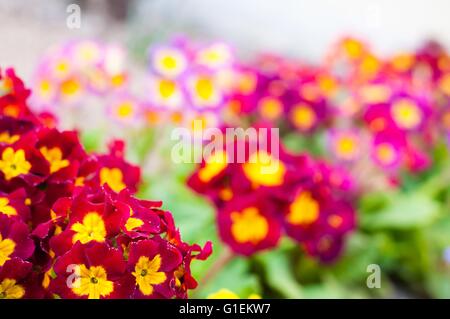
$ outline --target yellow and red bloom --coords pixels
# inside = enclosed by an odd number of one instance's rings
[[[4,266],[8,261],[15,257],[26,260],[33,254],[34,248],[34,244],[29,235],[29,230],[27,225],[21,221],[11,219],[4,215],[0,215],[0,268]]]
[[[138,298],[170,298],[174,296],[174,292],[172,288],[175,280],[174,275],[175,270],[181,265],[183,256],[180,251],[176,246],[161,239],[155,238],[156,239],[141,240],[130,244],[129,252],[128,267],[131,273],[134,287],[133,297]]]
[[[218,219],[219,233],[223,241],[229,245],[237,253],[245,255],[250,255],[260,250],[271,248],[276,246],[281,235],[281,224],[279,219],[276,215],[277,209],[272,203],[256,196],[250,196],[248,197],[241,197],[224,205],[218,213]]]
[[[94,196],[90,196],[88,200],[85,194],[81,194],[73,199],[69,207],[64,207],[60,215],[63,215],[65,211],[71,211],[68,217],[67,225],[63,231],[59,234],[54,236],[50,241],[50,246],[57,256],[62,255],[78,242],[82,244],[86,244],[90,242],[96,242],[101,243],[105,242],[110,238],[115,237],[119,232],[120,222],[126,213],[121,209],[117,209],[106,202],[109,194],[105,193]],[[58,211],[55,212],[59,215]],[[98,204],[96,201],[100,201]]]
[[[35,119],[28,107],[26,101],[32,91],[26,89],[21,79],[17,77],[13,69],[6,69],[4,73],[0,71],[0,84],[2,88],[0,92],[0,115],[13,118],[20,118],[29,120],[34,121]]]
[[[111,247],[105,243],[92,243],[84,245],[78,242],[72,249],[58,259],[54,266],[56,277],[50,284],[51,290],[58,294],[63,298],[90,299],[123,298],[127,295],[120,283],[120,279],[124,276],[126,268],[126,264],[119,250]]]
[[[110,188],[116,192],[119,192],[124,189],[127,188],[133,192],[135,192],[140,181],[140,168],[128,163],[124,159],[124,145],[122,141],[114,141],[110,146],[110,155],[101,155],[97,156],[98,164],[99,164],[95,180],[101,186],[107,184]]]
[[[23,260],[19,258],[14,258],[9,261],[2,267],[0,267],[0,299],[20,299],[28,297],[29,290],[26,284],[26,280],[31,270],[32,264]]]
[[[18,219],[27,222],[30,220],[30,210],[27,204],[28,203],[27,199],[27,195],[25,189],[21,188],[15,190],[9,194],[0,192],[0,216],[3,215],[13,219]]]
[[[146,296],[151,295],[150,290],[155,289],[153,296],[186,298],[188,289],[194,289],[196,284],[190,273],[190,264],[193,259],[205,259],[211,252],[209,243],[203,251],[198,245],[191,246],[182,242],[170,213],[159,209],[162,203],[136,199],[130,195],[136,192],[140,177],[140,168],[127,163],[124,158],[124,144],[120,141],[113,141],[109,154],[86,154],[75,132],[62,132],[48,126],[43,119],[34,116],[29,110],[25,100],[28,94],[21,81],[13,77],[13,73],[9,72],[5,88],[6,99],[0,96],[0,101],[21,100],[23,108],[16,113],[0,114],[0,298],[92,298],[126,298],[144,296],[135,289],[140,286]],[[149,255],[145,252],[128,272],[126,265],[135,242],[159,238],[158,250]],[[79,63],[88,65],[97,60],[96,47],[87,42],[85,52],[81,52]],[[63,78],[72,72],[72,66],[64,64],[55,70]],[[136,277],[132,273],[138,274],[139,269],[155,276],[146,278]],[[169,264],[172,252],[178,256],[174,265]],[[75,266],[76,273],[66,273],[69,265]],[[68,279],[75,279],[75,285],[67,286]]]

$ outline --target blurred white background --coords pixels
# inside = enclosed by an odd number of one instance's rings
[[[82,27],[78,30],[71,30],[66,27],[66,6],[74,1],[50,0],[0,0],[0,66],[14,66],[26,79],[41,55],[50,45],[75,37],[98,37],[121,42],[127,45],[146,38],[153,39],[167,38],[176,33],[185,33],[199,38],[228,40],[243,54],[259,51],[271,51],[318,62],[331,44],[344,35],[353,35],[367,40],[378,53],[387,54],[398,51],[413,49],[426,39],[433,38],[450,47],[450,0],[319,0],[313,1],[299,0],[128,0],[129,11],[124,20],[113,19],[107,15],[107,7],[124,0],[83,0],[86,5],[82,12]]]

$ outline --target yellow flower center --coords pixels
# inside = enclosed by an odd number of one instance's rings
[[[22,298],[25,294],[25,290],[21,285],[17,285],[15,279],[6,278],[1,282],[0,287],[0,299],[18,299]]]
[[[51,82],[48,80],[44,79],[40,81],[39,86],[39,92],[42,97],[49,97],[51,92],[52,86]]]
[[[354,156],[357,149],[356,144],[356,143],[353,137],[349,136],[344,136],[340,138],[339,138],[336,143],[336,151],[338,155],[339,156],[345,159],[350,159]]]
[[[212,179],[220,173],[227,167],[228,159],[227,153],[223,151],[217,151],[205,160],[205,166],[199,169],[198,176],[201,181],[205,183],[209,182]]]
[[[153,294],[153,286],[163,283],[166,279],[166,275],[164,272],[160,272],[161,262],[162,261],[161,257],[158,253],[152,260],[145,256],[141,256],[135,266],[135,271],[131,273],[136,278],[136,283],[139,287],[140,292],[147,296]]]
[[[450,95],[450,74],[446,74],[440,79],[438,84],[440,89],[447,95]]]
[[[2,154],[2,158],[0,161],[0,170],[4,173],[6,181],[23,174],[28,174],[31,168],[31,164],[26,160],[24,150],[20,149],[15,152],[13,148],[9,147],[4,150]]]
[[[303,130],[307,130],[309,129],[315,124],[316,120],[316,115],[309,105],[305,104],[301,104],[294,106],[294,107],[292,111],[292,120],[294,125],[299,128]]]
[[[79,92],[81,88],[80,83],[77,81],[73,79],[71,79],[64,81],[61,85],[61,90],[62,94],[68,96],[72,96],[78,93]]]
[[[99,55],[99,51],[96,46],[95,44],[89,43],[83,43],[78,49],[77,55],[83,60],[88,63],[95,60],[98,56]]]
[[[100,170],[100,181],[101,185],[108,184],[109,187],[116,192],[123,190],[126,186],[123,182],[123,175],[122,171],[118,168],[109,168],[105,167]]]
[[[335,92],[338,86],[336,81],[333,77],[325,75],[321,75],[323,76],[319,76],[318,83],[319,86],[322,92],[326,94],[325,95],[329,96]]]
[[[0,143],[12,144],[19,140],[20,136],[18,135],[11,135],[7,132],[2,132],[4,133],[0,133]]]
[[[207,77],[199,77],[196,82],[195,85],[195,90],[197,93],[200,99],[205,100],[209,100],[213,97],[215,90],[214,85],[211,79]]]
[[[126,223],[125,225],[125,229],[126,227],[127,231],[131,231],[143,225],[144,223],[141,219],[130,217],[131,218],[128,218]]]
[[[57,147],[54,147],[50,149],[44,146],[40,148],[40,151],[44,157],[50,164],[50,173],[54,173],[65,167],[69,166],[70,162],[66,159],[62,159],[63,155],[61,149]]]
[[[238,80],[237,78],[238,83],[237,84],[239,92],[243,94],[247,95],[251,93],[255,90],[257,83],[257,79],[256,75],[250,72],[246,73],[244,73],[240,74]]]
[[[104,242],[106,235],[106,230],[104,222],[102,218],[98,213],[94,212],[90,212],[84,216],[82,223],[78,222],[72,225],[71,230],[75,232],[72,238],[73,243],[80,241],[83,245],[91,241]]]
[[[367,85],[361,88],[359,91],[360,97],[361,95],[362,102],[370,104],[382,103],[387,101],[391,96],[391,91],[389,87],[385,85],[377,84],[370,84],[372,85]]]
[[[174,81],[166,79],[163,79],[159,81],[159,92],[162,98],[167,99],[171,97],[175,92],[177,87],[176,88],[176,84]]]
[[[313,198],[309,192],[304,191],[297,195],[294,201],[290,205],[289,209],[289,213],[287,216],[287,220],[290,224],[297,225],[309,225],[313,223],[318,219],[319,215],[319,203]]]
[[[345,52],[350,59],[357,59],[362,55],[363,51],[363,47],[361,43],[359,41],[351,39],[348,39],[343,43],[343,47],[345,51]]]
[[[332,226],[333,228],[337,228],[341,226],[343,222],[343,218],[341,216],[332,214],[334,215],[330,215],[327,219],[328,224]]]
[[[169,55],[165,55],[167,56],[164,56],[161,62],[161,63],[165,69],[171,70],[176,69],[177,65],[177,59],[174,57]]]
[[[15,104],[10,104],[5,107],[4,107],[3,111],[4,115],[9,116],[15,118],[17,118],[19,115],[20,111],[19,107]]]
[[[107,274],[105,269],[101,266],[92,266],[88,269],[84,264],[80,266],[80,276],[72,289],[75,294],[79,296],[88,296],[88,299],[100,299],[100,297],[105,297],[111,294],[114,289],[114,285],[112,281],[107,280]]]
[[[78,176],[75,180],[75,186],[80,187],[84,186],[85,178],[86,177],[81,176],[79,178]]]
[[[247,162],[243,164],[243,169],[244,173],[249,180],[253,182],[255,186],[278,186],[282,184],[284,180],[284,176],[286,172],[285,166],[282,162],[275,158],[271,155],[264,151],[259,151],[252,154]]]
[[[365,57],[361,63],[360,68],[360,70],[364,76],[372,76],[378,71],[380,67],[380,63],[378,59],[374,56],[373,55],[369,55]]]
[[[382,144],[377,145],[375,154],[376,156],[382,164],[388,165],[392,163],[395,160],[396,156],[396,152],[394,148],[391,144],[387,143],[382,143]]]
[[[220,200],[221,199],[225,201],[228,201],[232,199],[233,197],[233,192],[230,187],[226,187],[222,189],[221,189],[219,193]]]
[[[396,71],[403,72],[409,70],[414,62],[415,59],[413,55],[409,54],[399,54],[393,58],[391,63],[393,67]]]
[[[259,105],[261,113],[264,117],[270,120],[273,120],[278,118],[282,112],[282,104],[278,99],[267,97],[262,100]]]
[[[122,74],[116,74],[111,77],[111,84],[115,87],[119,87],[123,85],[125,83],[126,79],[124,75]]]
[[[411,129],[415,127],[420,124],[422,117],[422,113],[420,109],[415,102],[409,99],[404,98],[393,103],[391,111],[394,119],[397,124],[401,127],[407,129]]]
[[[17,211],[13,206],[9,205],[9,199],[5,197],[0,197],[0,213],[1,213],[8,216],[13,216],[17,215]]]
[[[69,65],[68,61],[61,60],[63,61],[59,61],[55,66],[55,70],[58,75],[58,76],[63,77],[68,73],[70,69],[70,65]]]
[[[129,117],[133,114],[134,108],[134,107],[133,103],[126,101],[127,102],[120,103],[117,108],[116,111],[117,116],[120,118],[125,118]]]
[[[6,261],[10,260],[10,257],[14,251],[16,245],[14,241],[8,238],[4,239],[2,239],[2,235],[0,233],[0,266],[3,266],[6,262]]]
[[[250,208],[246,208],[241,212],[232,212],[231,217],[232,223],[231,232],[233,236],[238,243],[248,243],[257,244],[263,240],[267,236],[269,229],[269,224],[266,218],[260,214],[257,208],[253,207],[248,207]]]

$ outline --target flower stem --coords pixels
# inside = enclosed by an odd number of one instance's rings
[[[232,260],[234,259],[235,255],[231,250],[226,247],[225,246],[223,250],[217,259],[211,266],[208,270],[205,275],[200,281],[199,286],[204,287],[206,287],[209,282]]]

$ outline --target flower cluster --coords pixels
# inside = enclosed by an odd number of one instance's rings
[[[352,206],[352,182],[345,172],[313,159],[307,154],[295,155],[287,152],[281,148],[280,152],[274,150],[252,149],[249,142],[236,140],[222,149],[216,150],[206,159],[188,180],[188,185],[196,191],[208,197],[216,205],[218,226],[221,239],[236,253],[248,256],[260,250],[276,247],[283,233],[302,245],[307,253],[325,262],[331,261],[339,255],[346,234],[355,227],[356,219],[355,212]],[[244,153],[238,152],[245,149]]]
[[[365,44],[353,38],[344,38],[333,47],[321,66],[313,66],[275,56],[262,56],[251,65],[241,65],[235,73],[237,76],[228,107],[228,123],[237,126],[247,123],[254,125],[264,124],[279,127],[284,135],[295,133],[306,138],[325,135],[323,150],[331,153],[339,163],[350,167],[363,166],[374,166],[368,171],[383,171],[391,182],[398,182],[402,172],[416,173],[427,169],[431,163],[430,153],[436,144],[449,134],[450,57],[442,47],[433,42],[427,44],[416,52],[399,54],[388,58],[380,58]]]
[[[277,56],[263,55],[256,60],[252,65],[242,65],[236,68],[236,78],[233,82],[233,94],[228,105],[228,114],[232,120],[243,115],[251,117],[251,122],[255,124],[264,123],[275,127],[286,126],[286,128],[307,134],[313,133],[325,125],[333,114],[330,98],[334,93],[336,86],[335,79],[327,71],[293,62]]]
[[[81,41],[72,41],[60,46],[52,48],[42,60],[36,70],[33,88],[33,104],[42,108],[48,108],[56,104],[66,103],[70,105],[75,104],[80,102],[82,97],[88,92],[97,95],[102,95],[111,90],[117,90],[123,88],[127,82],[127,74],[124,69],[125,65],[125,51],[120,47],[113,45],[107,45],[91,40],[83,40]]]
[[[192,259],[204,259],[212,252],[209,242],[203,249],[197,245],[188,245],[182,241],[170,213],[160,208],[163,203],[138,199],[133,196],[140,181],[140,168],[124,161],[124,144],[119,141],[112,143],[108,154],[87,154],[81,145],[75,132],[63,131],[48,127],[28,109],[26,102],[29,92],[10,69],[1,76],[2,94],[0,101],[0,298],[154,298],[186,298],[188,289],[195,288],[196,282],[189,271]]]
[[[200,46],[182,39],[175,39],[171,44],[162,45],[149,47],[149,57],[148,98],[150,103],[149,116],[154,117],[155,112],[164,113],[175,123],[186,125],[191,128],[195,120],[199,121],[201,127],[207,127],[216,126],[220,119],[219,115],[227,101],[232,81],[234,77],[234,69],[235,59],[231,48],[222,41]]]

